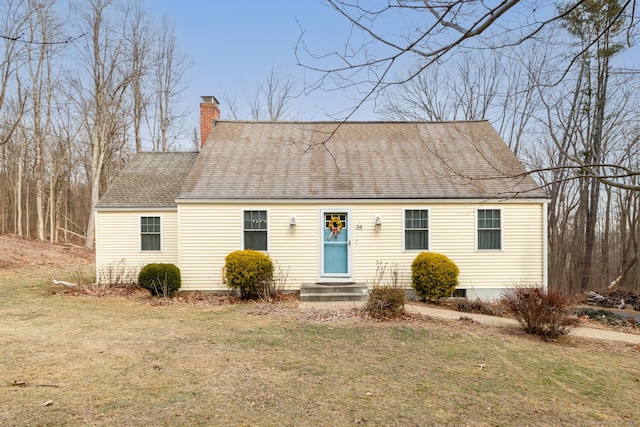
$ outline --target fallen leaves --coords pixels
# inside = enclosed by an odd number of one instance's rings
[[[257,304],[246,314],[257,316],[290,316],[295,317],[298,321],[309,322],[329,323],[340,322],[365,321],[381,322],[385,320],[370,317],[362,308],[340,309],[327,309],[321,308],[299,309],[296,304],[287,303],[279,304],[263,303],[265,304]],[[412,313],[408,313],[400,318],[387,321],[391,322],[395,321],[406,322],[420,322],[432,319],[427,316]]]

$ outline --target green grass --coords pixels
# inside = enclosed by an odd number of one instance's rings
[[[152,305],[150,297],[92,297],[61,295],[46,275],[51,272],[33,271],[0,279],[0,426],[89,425],[347,426],[357,424],[374,426],[455,425],[491,426],[594,425],[632,425],[636,421],[640,387],[640,375],[637,370],[638,348],[621,344],[608,344],[565,337],[558,343],[546,343],[518,332],[467,324],[430,321],[405,323],[350,321],[317,323],[298,319],[296,315],[252,316],[247,305],[210,306]],[[26,382],[27,386],[14,386],[13,382]]]

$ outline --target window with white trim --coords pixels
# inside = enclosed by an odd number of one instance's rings
[[[500,250],[501,248],[502,237],[501,216],[501,210],[497,209],[478,209],[477,214],[477,250]]]
[[[143,251],[161,251],[161,218],[158,216],[142,216],[140,219],[141,249]]]
[[[404,242],[405,250],[428,250],[429,238],[429,211],[425,209],[420,210],[408,209],[404,213]]]
[[[267,210],[247,210],[242,213],[244,217],[243,221],[244,249],[249,249],[263,251],[267,251],[268,246],[267,223]]]

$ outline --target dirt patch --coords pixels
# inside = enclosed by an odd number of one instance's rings
[[[86,249],[74,246],[64,246],[29,240],[14,236],[0,236],[0,274],[6,273],[9,270],[30,267],[71,268],[90,265],[94,263],[95,259],[95,253]]]

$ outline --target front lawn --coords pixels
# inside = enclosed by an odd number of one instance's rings
[[[544,343],[515,329],[506,330],[464,322],[422,321],[377,322],[341,317],[312,321],[292,310],[257,310],[253,304],[222,305],[152,304],[148,295],[93,297],[60,294],[61,287],[51,284],[51,270],[20,270],[18,274],[0,275],[0,347],[2,366],[0,381],[0,426],[71,425],[333,426],[530,425],[633,425],[637,420],[637,407],[640,397],[639,348],[622,344],[587,341],[565,336],[557,343]]]

